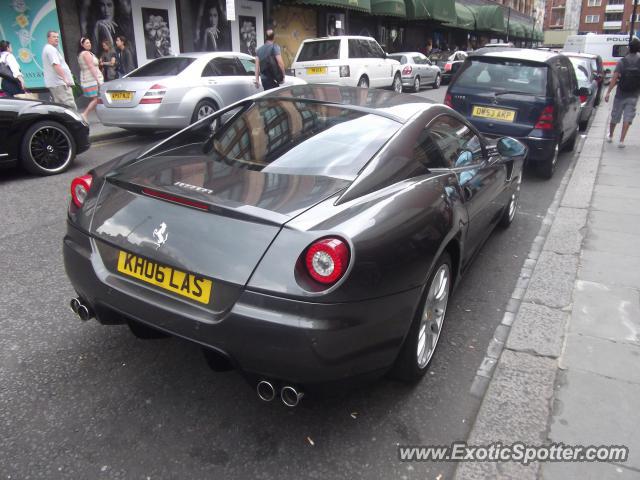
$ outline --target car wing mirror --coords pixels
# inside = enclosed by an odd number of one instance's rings
[[[505,160],[510,160],[517,157],[524,156],[527,154],[527,147],[521,142],[511,137],[503,137],[498,140],[496,144],[496,148],[501,157]]]

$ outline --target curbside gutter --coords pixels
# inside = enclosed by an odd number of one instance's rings
[[[584,144],[574,165],[566,172],[525,262],[501,323],[497,328],[471,388],[472,395],[484,397],[467,441],[468,445],[487,445],[498,441],[504,445],[519,442],[538,445],[547,443],[559,357],[562,353],[572,304],[572,294],[577,273],[588,213],[604,145],[605,129],[609,111],[604,105],[598,108]],[[526,466],[519,463],[477,462],[459,463],[454,477],[459,480],[493,479],[502,478],[535,479],[539,477],[540,465],[536,462]]]

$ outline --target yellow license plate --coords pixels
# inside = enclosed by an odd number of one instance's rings
[[[501,121],[510,122],[514,121],[516,112],[514,110],[510,110],[495,108],[479,106],[474,106],[472,112],[472,116],[493,119]]]
[[[326,74],[327,72],[327,67],[311,67],[306,69],[307,74],[310,75]]]
[[[199,302],[205,304],[209,303],[212,286],[212,282],[202,277],[166,266],[161,265],[141,257],[120,250],[119,254],[117,268],[118,272],[130,276],[161,288]]]
[[[133,99],[133,92],[125,91],[113,91],[109,92],[111,100],[112,101],[129,101]]]

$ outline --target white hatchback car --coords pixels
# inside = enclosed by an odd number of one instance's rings
[[[388,57],[376,40],[370,37],[354,36],[337,36],[315,39],[310,39],[303,41],[291,66],[294,76],[309,83],[328,83],[346,86],[356,86],[365,88],[374,87],[390,87],[397,92],[402,92],[402,82],[399,62]]]

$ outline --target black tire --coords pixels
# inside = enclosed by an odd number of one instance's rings
[[[23,167],[30,173],[43,176],[56,174],[66,171],[72,164],[76,154],[76,145],[73,137],[65,126],[52,120],[44,120],[31,125],[22,138],[20,149],[20,159]]]
[[[421,87],[419,75],[416,75],[413,85],[413,92],[417,93],[420,92]]]
[[[357,87],[369,89],[369,81],[368,77],[362,75],[358,81]]]
[[[135,321],[127,321],[130,330],[137,338],[146,340],[149,339],[161,339],[170,337],[170,335],[166,333],[156,329]]]
[[[518,205],[520,192],[521,178],[519,178],[515,189],[512,193],[503,213],[498,223],[498,226],[503,229],[507,228],[512,224],[517,212]]]
[[[586,131],[588,127],[588,125],[589,119],[582,121],[579,122],[579,130],[582,131]]]
[[[576,126],[576,128],[574,132],[568,141],[563,145],[561,150],[564,152],[568,152],[573,151],[577,142],[578,137],[579,133],[579,126]]]
[[[440,74],[437,74],[434,82],[432,85],[433,89],[437,89],[440,87],[441,83],[441,78]]]
[[[552,178],[555,171],[559,154],[559,142],[554,143],[554,152],[552,156],[539,162],[537,166],[538,174],[543,178],[548,179]]]
[[[397,93],[402,93],[402,82],[401,77],[399,73],[396,73],[396,74],[393,79],[391,88]]]
[[[208,99],[200,100],[194,109],[191,120],[191,124],[192,124],[210,115],[215,112],[218,108],[217,104],[212,100]]]
[[[451,259],[448,253],[444,252],[437,261],[433,270],[427,282],[422,298],[400,352],[389,375],[393,378],[410,383],[416,382],[422,378],[428,369],[446,318],[446,308],[452,288],[453,277]],[[427,312],[426,310],[431,301],[437,299],[439,295],[443,295],[444,303],[437,317],[428,326],[426,321],[430,319],[429,314],[438,311],[437,307]],[[442,282],[443,268],[446,276],[445,283]],[[422,337],[424,349],[419,349]],[[437,333],[433,326],[439,322]],[[427,342],[431,342],[431,347],[426,346]]]

